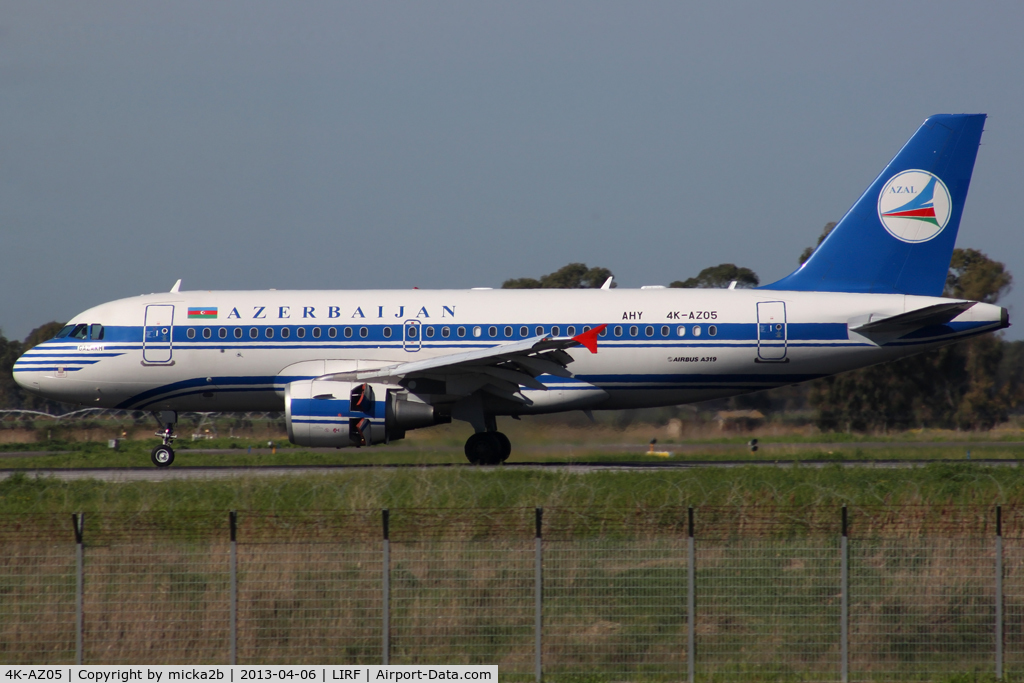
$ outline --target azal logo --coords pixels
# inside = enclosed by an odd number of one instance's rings
[[[885,185],[880,193],[878,201],[878,216],[884,227],[893,237],[908,243],[923,243],[935,238],[947,225],[951,212],[951,201],[948,187],[935,175],[923,170],[908,170],[893,176]]]

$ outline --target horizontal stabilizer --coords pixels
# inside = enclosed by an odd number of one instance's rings
[[[849,326],[849,331],[862,336],[879,345],[883,345],[888,342],[905,336],[919,330],[930,326],[946,324],[976,304],[972,301],[958,301],[949,303],[933,305],[905,313]]]

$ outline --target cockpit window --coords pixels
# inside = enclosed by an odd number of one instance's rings
[[[90,327],[90,340],[104,340],[104,328],[102,324],[92,324]]]
[[[66,325],[55,335],[55,339],[65,338],[75,329],[76,325]]]
[[[67,335],[71,338],[77,339],[84,340],[88,339],[88,332],[89,326],[86,324],[79,324],[74,326],[73,330]]]

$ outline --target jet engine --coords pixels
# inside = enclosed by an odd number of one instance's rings
[[[291,382],[285,388],[285,413],[289,440],[297,445],[313,447],[360,447],[402,439],[408,430],[450,422],[451,416],[439,414],[435,407],[419,400],[401,387],[393,385],[313,379]]]

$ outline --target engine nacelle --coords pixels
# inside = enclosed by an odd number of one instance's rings
[[[404,389],[392,385],[321,380],[303,380],[289,383],[285,390],[285,411],[289,440],[298,445],[314,447],[361,447],[404,438],[406,430],[429,426],[450,421],[450,416],[439,415],[434,406],[410,398]]]

